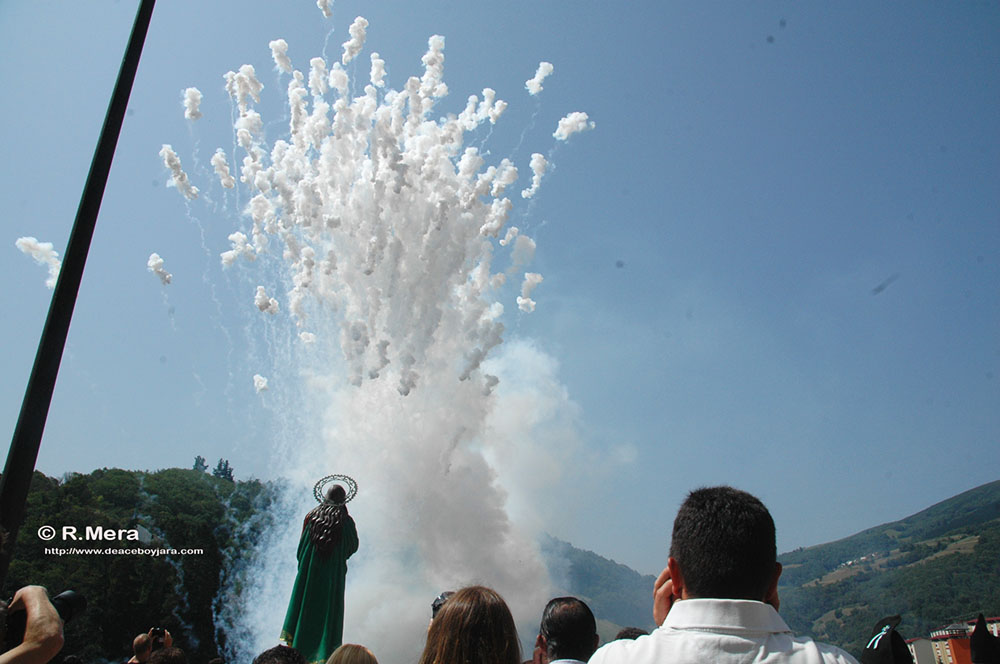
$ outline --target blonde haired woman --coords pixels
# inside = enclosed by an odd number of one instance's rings
[[[372,651],[365,647],[357,644],[343,644],[334,651],[325,664],[379,664]]]

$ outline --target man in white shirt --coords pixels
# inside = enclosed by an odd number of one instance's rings
[[[633,641],[614,641],[600,648],[590,659],[590,664],[687,664],[710,662],[722,664],[857,664],[856,660],[841,649],[816,642],[806,637],[795,637],[778,614],[779,601],[777,587],[782,565],[776,561],[775,527],[770,514],[760,500],[745,492],[724,486],[694,490],[683,503],[674,522],[668,565],[654,582],[654,619],[659,628]]]
[[[533,655],[533,664],[584,664],[595,651],[599,642],[594,615],[586,603],[576,597],[557,597],[548,602],[543,613]]]

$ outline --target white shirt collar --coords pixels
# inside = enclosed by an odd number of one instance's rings
[[[676,601],[672,606],[663,624],[664,628],[737,632],[790,633],[790,629],[772,606],[763,602],[746,600],[712,599],[688,599]]]

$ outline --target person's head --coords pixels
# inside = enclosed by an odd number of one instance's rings
[[[331,655],[325,664],[378,664],[377,658],[369,649],[361,645],[355,644],[341,644]]]
[[[443,591],[433,600],[431,605],[432,613],[431,620],[436,618],[441,608],[450,597],[455,594],[454,591]]]
[[[471,586],[455,592],[443,605],[428,631],[427,641],[419,664],[450,664],[454,662],[476,662],[480,664],[521,664],[520,645],[514,621],[509,609],[501,596],[492,589],[481,586]]]
[[[614,640],[620,640],[624,639],[631,640],[637,639],[638,637],[647,635],[650,633],[643,629],[636,627],[624,627],[618,632],[614,638]]]
[[[765,600],[776,591],[777,579],[781,569],[776,560],[775,526],[772,517],[761,501],[748,493],[726,486],[693,490],[683,503],[674,521],[670,551],[671,576],[676,590],[680,586],[683,590],[683,597],[702,598]]]
[[[327,490],[325,496],[326,501],[336,504],[343,504],[346,500],[346,491],[342,485],[338,484],[331,484]]]
[[[135,637],[133,641],[133,652],[137,661],[144,662],[149,658],[152,650],[152,639],[148,633],[143,633]]]
[[[278,645],[262,652],[255,657],[252,664],[307,664],[305,657],[296,649],[285,645]]]
[[[560,597],[550,600],[544,609],[535,648],[540,648],[545,662],[558,659],[573,659],[588,661],[597,648],[599,642],[594,615],[588,606],[582,601],[574,597]]]
[[[186,654],[179,648],[171,646],[155,650],[149,657],[148,664],[188,664]]]

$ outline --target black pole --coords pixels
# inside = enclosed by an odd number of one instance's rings
[[[4,583],[19,528],[24,519],[25,505],[63,352],[89,249],[117,143],[154,5],[154,0],[141,1],[92,162],[41,337],[0,484],[0,537],[0,588]]]

